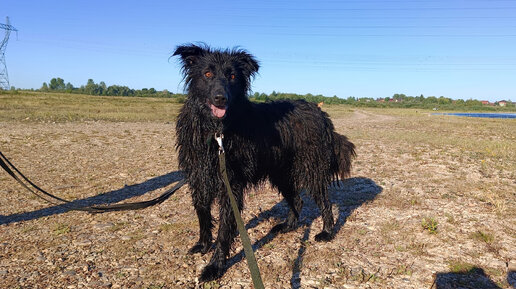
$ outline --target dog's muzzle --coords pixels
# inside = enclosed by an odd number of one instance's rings
[[[226,113],[227,108],[228,98],[225,94],[216,94],[212,99],[210,103],[209,104],[210,110],[211,108],[212,115],[220,119],[224,117]]]

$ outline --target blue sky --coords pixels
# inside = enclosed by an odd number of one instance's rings
[[[201,41],[215,47],[230,47],[239,46],[253,53],[261,64],[260,73],[253,82],[253,91],[269,93],[273,91],[319,94],[342,97],[388,97],[395,93],[468,99],[516,100],[516,0],[418,0],[408,1],[396,0],[246,1],[95,1],[40,1],[0,0],[0,22],[5,23],[5,16],[9,16],[12,25],[20,31],[12,34],[7,48],[6,57],[11,85],[22,88],[37,88],[54,77],[60,77],[76,86],[84,85],[90,77],[96,82],[104,81],[107,85],[116,84],[137,88],[167,89],[173,92],[183,92],[178,60],[169,57],[177,45]]]

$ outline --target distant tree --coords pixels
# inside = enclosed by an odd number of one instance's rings
[[[94,79],[88,79],[87,83],[85,87],[85,93],[91,95],[95,95],[98,87],[93,80]]]
[[[65,84],[63,79],[61,78],[52,78],[49,84],[49,89],[52,90],[64,90],[65,88]]]
[[[172,95],[167,89],[163,89],[165,90],[161,91],[161,95],[164,97],[171,97]]]
[[[45,91],[45,92],[49,90],[49,88],[46,82],[43,82],[42,87],[40,89],[41,91]]]
[[[105,94],[109,96],[116,96],[120,93],[119,92],[118,86],[112,85],[108,87]]]
[[[438,102],[438,99],[434,96],[430,96],[424,99],[426,100],[423,102],[428,103],[434,104]]]
[[[446,105],[451,103],[452,101],[451,99],[447,98],[446,98],[443,96],[441,96],[438,100],[438,104],[442,105]]]
[[[135,91],[134,90],[129,88],[126,86],[116,86],[116,90],[119,92],[115,95],[122,96],[133,96],[135,95]]]
[[[471,99],[469,99],[465,101],[465,105],[468,106],[472,107],[473,106],[482,106],[482,103],[480,101]]]
[[[407,98],[408,97],[404,94],[394,94],[392,98],[391,99],[395,100],[397,102],[401,102],[406,100]]]
[[[70,93],[74,90],[74,89],[73,85],[69,82],[68,82],[65,87],[65,90]]]
[[[106,95],[107,89],[107,87],[104,81],[101,81],[98,86],[98,89],[97,94],[100,95]]]

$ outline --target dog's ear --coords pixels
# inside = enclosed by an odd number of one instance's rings
[[[257,60],[252,55],[245,51],[238,51],[237,56],[241,65],[242,70],[246,77],[251,77],[255,75],[258,72],[259,68],[259,64]]]
[[[207,49],[192,44],[188,45],[178,46],[175,51],[173,55],[174,56],[180,55],[183,66],[185,70],[187,70],[193,65],[197,62],[198,58],[204,54],[206,50]]]

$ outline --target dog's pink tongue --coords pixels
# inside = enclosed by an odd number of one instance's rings
[[[213,115],[219,118],[225,117],[224,116],[226,112],[226,108],[224,107],[220,108],[212,104],[210,104],[211,112],[212,110]]]

